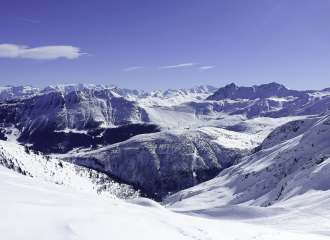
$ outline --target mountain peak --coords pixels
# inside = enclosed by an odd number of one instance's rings
[[[224,87],[227,88],[228,90],[228,88],[232,89],[238,87],[233,83],[229,84]]]
[[[226,99],[232,99],[232,100],[241,98],[243,99],[247,99],[268,98],[273,96],[276,97],[285,97],[289,96],[298,97],[304,94],[304,93],[295,90],[291,90],[282,85],[278,83],[272,82],[273,83],[259,85],[255,85],[251,87],[243,87],[245,86],[239,87],[233,83],[229,84],[224,87],[218,89],[213,95],[209,96],[206,100],[217,100],[215,101]]]

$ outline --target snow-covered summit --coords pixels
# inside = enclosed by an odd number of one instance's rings
[[[240,99],[248,99],[253,100],[259,98],[266,98],[275,97],[279,98],[291,96],[289,97],[300,97],[305,93],[295,90],[291,90],[280,84],[273,82],[272,83],[259,85],[259,86],[255,85],[251,87],[238,87],[233,83],[229,84],[224,87],[218,89],[214,94],[207,98],[207,100],[215,100],[217,101],[227,99],[233,99],[231,100]]]

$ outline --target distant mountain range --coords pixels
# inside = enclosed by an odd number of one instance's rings
[[[114,85],[105,85],[83,84],[65,84],[63,85],[51,85],[45,88],[39,88],[28,85],[26,86],[12,86],[0,87],[0,101],[4,101],[14,99],[23,99],[33,97],[31,96],[41,95],[54,92],[62,92],[64,93],[77,92],[94,91],[109,90],[113,93],[117,94],[116,96],[124,97],[134,101],[138,101],[143,104],[148,105],[153,105],[164,104],[168,105],[175,104],[183,102],[197,100],[201,100],[205,98],[217,90],[217,87],[203,85],[189,89],[185,89],[175,90],[169,89],[165,91],[156,91],[148,92],[136,90],[132,90],[118,87]]]

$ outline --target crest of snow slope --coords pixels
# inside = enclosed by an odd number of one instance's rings
[[[37,179],[26,177],[0,166],[0,238],[8,240],[39,240],[86,239],[84,240],[95,239],[101,240],[106,239],[118,240],[129,239],[156,239],[163,240],[174,239],[245,240],[259,239],[264,240],[284,240],[291,239],[312,240],[325,239],[317,235],[292,233],[281,229],[275,229],[238,222],[198,218],[174,213],[152,203],[147,204],[141,200],[136,204],[150,205],[147,207],[125,202],[119,199],[110,199],[88,193],[80,192]]]
[[[242,219],[260,224],[271,224],[292,230],[299,231],[311,232],[330,236],[330,146],[329,142],[330,122],[330,115],[323,115],[316,117],[311,117],[303,120],[293,121],[277,128],[267,137],[255,154],[244,158],[240,163],[223,171],[215,178],[209,181],[178,193],[165,199],[164,204],[176,211],[186,212],[192,214],[199,214],[209,217],[221,218]]]
[[[106,175],[93,170],[89,169],[46,156],[42,155],[36,151],[36,153],[13,142],[1,141],[0,139],[0,164],[19,173],[35,178],[41,179],[71,188],[102,195],[109,197],[129,198],[140,197],[141,193],[138,191],[134,190],[132,186],[125,184],[119,184]]]

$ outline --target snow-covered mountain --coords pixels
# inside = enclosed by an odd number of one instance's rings
[[[272,82],[274,83],[264,84],[259,86],[245,87],[239,87],[232,83],[224,87],[220,88],[212,95],[207,98],[207,100],[218,100],[216,101],[227,99],[235,100],[238,99],[248,99],[250,100],[275,97],[277,98],[288,97],[301,97],[306,93],[294,90],[291,90],[280,84]]]
[[[312,115],[319,114],[326,110],[330,103],[329,89],[325,89],[320,91],[301,91],[291,90],[282,85],[275,83],[266,84],[258,86],[248,87],[238,87],[233,83],[219,89],[212,95],[205,99],[222,105],[223,111],[231,115],[243,115],[250,119],[259,116],[275,118],[297,115]]]
[[[28,85],[25,86],[12,86],[0,87],[0,101],[4,101],[14,99],[22,99],[34,96],[40,92],[42,90],[39,88]]]
[[[203,86],[188,90],[172,90],[146,93],[141,91],[122,89],[115,86],[105,86],[80,84],[76,85],[55,85],[41,90],[24,99],[8,100],[0,103],[0,139],[11,138],[35,150],[50,154],[69,162],[106,172],[148,191],[163,197],[168,194],[188,188],[211,179],[228,167],[238,164],[244,156],[267,145],[265,138],[274,129],[293,120],[307,122],[309,116],[323,113],[330,103],[330,93],[327,89],[320,91],[297,91],[288,89],[281,84],[272,83],[259,86],[241,87],[231,84],[213,93],[215,88]]]
[[[247,134],[236,134],[230,135],[229,131],[219,129],[205,128],[197,131],[195,130],[183,132],[180,131],[174,132],[167,131],[153,134],[145,134],[134,137],[129,140],[95,150],[79,152],[72,151],[68,154],[60,155],[54,155],[60,157],[64,160],[80,165],[90,167],[113,174],[129,182],[134,183],[148,190],[161,196],[165,196],[170,192],[175,192],[208,180],[213,178],[223,169],[235,164],[237,161],[248,153],[247,148],[251,143],[241,146],[239,138],[245,139],[249,141],[251,137]],[[227,139],[226,143],[222,142],[222,138]]]
[[[0,87],[0,102],[17,99],[24,99],[40,95],[56,92],[66,93],[75,92],[98,91],[105,90],[109,90],[114,93],[118,94],[117,96],[123,97],[129,100],[138,101],[140,104],[148,106],[170,106],[185,102],[204,99],[217,90],[217,88],[212,86],[203,85],[189,89],[183,89],[177,90],[169,89],[165,91],[155,91],[147,92],[139,90],[132,90],[112,85],[77,84],[65,84],[61,85],[51,85],[45,88],[39,88],[28,85],[26,86],[12,86]]]

